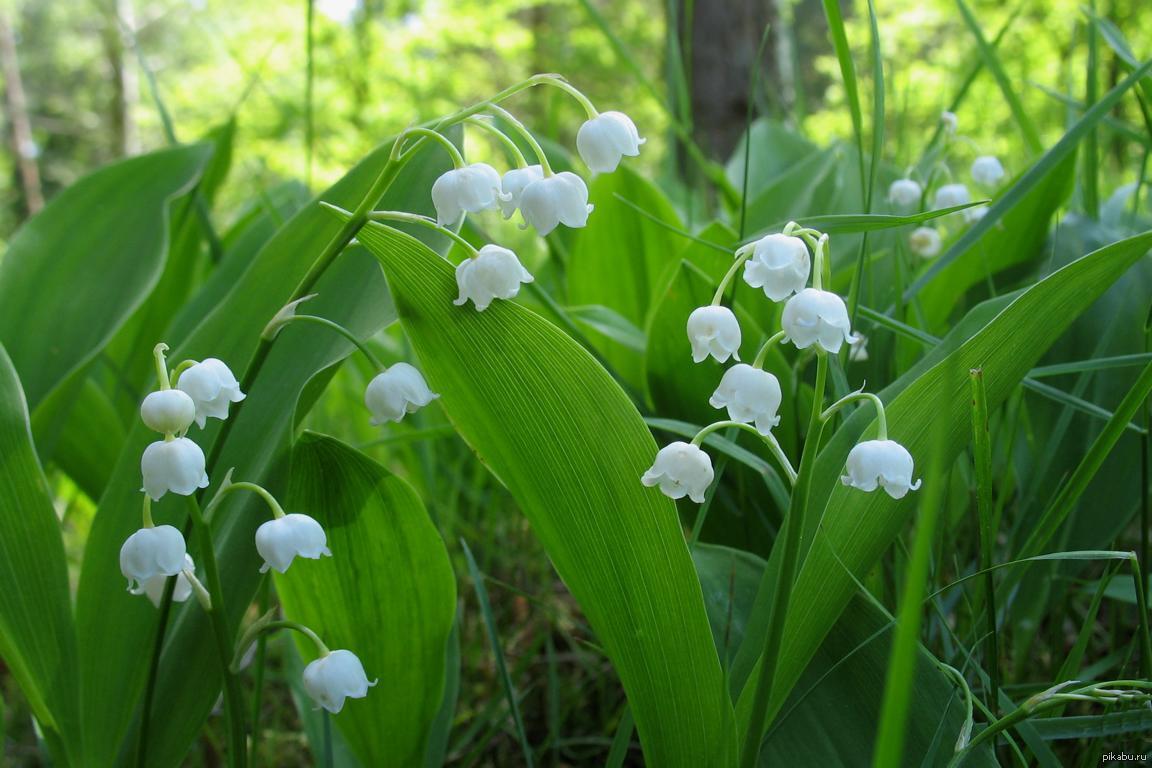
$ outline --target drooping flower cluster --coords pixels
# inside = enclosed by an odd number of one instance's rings
[[[822,289],[829,238],[826,234],[791,223],[780,234],[770,234],[737,250],[733,265],[721,281],[711,304],[694,310],[688,318],[687,331],[693,360],[699,364],[710,357],[721,363],[740,359],[741,329],[735,313],[720,303],[733,277],[743,266],[745,282],[751,287],[760,288],[771,301],[785,302],[781,315],[782,330],[767,340],[751,364],[739,362],[726,370],[709,401],[714,408],[727,410],[728,420],[716,422],[701,429],[690,442],[676,441],[659,450],[651,467],[640,477],[644,486],[655,486],[672,499],[687,497],[700,504],[715,477],[710,457],[700,446],[710,433],[725,427],[741,427],[760,435],[790,480],[795,483],[796,471],[771,432],[778,423],[783,397],[780,381],[763,367],[773,343],[790,341],[798,350],[813,348],[818,356],[838,354],[844,345],[864,345],[865,337],[852,331],[847,306],[839,295]],[[921,485],[913,479],[913,459],[906,449],[888,438],[884,408],[877,396],[860,391],[846,396],[819,414],[825,421],[839,408],[855,400],[869,399],[877,409],[878,439],[859,442],[847,456],[844,484],[869,493],[880,487],[897,500]],[[911,188],[894,191],[894,199],[900,194],[913,195]],[[806,285],[811,274],[813,286]]]

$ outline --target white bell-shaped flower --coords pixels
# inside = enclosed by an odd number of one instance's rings
[[[726,408],[730,419],[737,422],[754,423],[759,433],[767,435],[779,422],[778,410],[782,401],[782,391],[777,377],[771,373],[744,363],[740,363],[729,368],[724,374],[718,386],[708,402],[715,408]]]
[[[917,205],[921,199],[922,193],[922,189],[919,183],[911,179],[904,178],[894,181],[890,186],[888,194],[889,201],[902,208],[909,208]]]
[[[958,118],[956,114],[950,111],[942,111],[940,120],[943,124],[945,132],[950,135],[954,135],[957,133],[959,126]]]
[[[141,460],[141,468],[143,479],[143,491],[154,500],[158,500],[170,491],[179,495],[189,496],[199,488],[208,487],[209,481],[205,468],[206,460],[203,452],[197,444],[188,438],[176,438],[152,443],[144,451]]]
[[[964,184],[956,183],[944,185],[938,188],[935,194],[935,202],[934,207],[937,209],[949,208],[966,204],[972,200],[968,189]]]
[[[739,360],[739,348],[741,341],[741,330],[738,320],[731,310],[724,306],[710,305],[695,309],[690,315],[687,321],[687,332],[692,348],[693,360],[698,363],[703,361],[710,355],[723,364],[730,358]]]
[[[187,601],[193,592],[193,587],[187,575],[195,570],[195,564],[190,555],[185,554],[183,567],[177,575],[172,597],[173,602],[182,603]],[[159,608],[169,575],[157,575],[142,581],[138,586],[129,590],[133,595],[145,594],[155,607]]]
[[[456,279],[460,295],[453,303],[458,306],[464,305],[468,300],[472,300],[477,311],[484,311],[494,299],[513,299],[518,293],[521,283],[531,283],[534,278],[521,264],[513,251],[493,244],[482,246],[475,258],[467,258],[456,267]]]
[[[504,218],[509,219],[519,207],[524,189],[530,183],[541,180],[543,176],[542,166],[537,164],[511,170],[504,174],[501,187],[503,194],[499,202]]]
[[[998,184],[1005,176],[1005,170],[998,158],[991,156],[979,156],[973,162],[971,168],[971,175],[976,184],[986,187],[992,187]]]
[[[868,351],[869,338],[864,334],[855,330],[852,334],[852,345],[848,354],[848,360],[852,362],[864,362],[868,361],[870,357]]]
[[[979,206],[966,209],[961,212],[965,223],[972,224],[978,222],[986,216],[989,210],[988,206]]]
[[[615,171],[623,156],[638,156],[640,146],[647,140],[640,137],[637,129],[632,120],[625,114],[617,111],[609,111],[600,114],[584,122],[578,130],[576,142],[578,151],[584,162],[593,173],[609,173]]]
[[[931,258],[939,254],[942,246],[942,241],[939,233],[935,228],[923,226],[914,230],[909,236],[909,246],[912,252],[923,258]]]
[[[313,559],[332,555],[326,544],[326,534],[322,527],[314,518],[302,514],[292,513],[263,523],[257,530],[255,536],[256,549],[265,562],[260,570],[261,574],[270,568],[284,574],[296,556]]]
[[[185,540],[180,530],[170,525],[161,525],[141,529],[129,536],[120,549],[120,565],[122,573],[129,583],[129,591],[134,590],[147,583],[150,579],[166,577],[179,574],[185,566],[186,548]]]
[[[334,715],[341,711],[346,698],[364,698],[367,694],[368,688],[377,685],[377,680],[369,681],[362,664],[357,656],[348,650],[335,650],[309,663],[303,673],[304,688],[317,704]]]
[[[474,163],[444,173],[434,183],[431,190],[432,201],[437,212],[437,223],[443,226],[455,224],[465,212],[475,213],[496,208],[505,197],[501,190],[501,179],[499,173],[490,165],[483,163]]]
[[[643,485],[650,487],[658,485],[662,493],[674,499],[679,499],[687,495],[694,502],[703,504],[705,492],[714,479],[714,472],[710,458],[707,453],[695,445],[678,440],[660,449],[651,468],[641,477]]]
[[[414,412],[440,396],[431,391],[422,373],[410,364],[400,362],[393,365],[373,378],[366,389],[365,398],[366,406],[372,414],[371,425],[380,425],[387,422],[400,422],[405,414]]]
[[[853,343],[848,312],[843,299],[837,294],[812,288],[807,288],[789,300],[782,313],[781,324],[789,339],[801,350],[817,343],[830,353],[838,353],[843,343]]]
[[[914,469],[913,460],[909,452],[900,444],[891,440],[871,440],[859,443],[850,452],[846,461],[846,474],[841,477],[842,483],[869,493],[881,486],[894,499],[901,499],[910,491],[917,490],[921,484],[920,480],[913,481],[912,477]]]
[[[153,430],[162,433],[176,433],[185,431],[195,419],[197,411],[195,401],[185,392],[179,389],[169,389],[153,392],[146,396],[141,405],[140,412],[144,424]]]
[[[745,263],[744,280],[750,287],[761,288],[769,299],[777,302],[803,290],[807,283],[812,268],[807,247],[800,238],[782,234],[771,234],[762,238],[753,245],[753,256]]]
[[[196,414],[195,421],[199,427],[203,428],[208,418],[227,419],[230,404],[244,400],[246,395],[240,391],[240,384],[227,365],[219,359],[208,358],[191,366],[180,374],[177,384],[178,388],[188,394],[196,405]]]
[[[526,224],[536,229],[541,236],[547,235],[561,223],[569,227],[584,227],[594,206],[588,203],[589,192],[586,184],[580,176],[570,172],[561,172],[529,183],[523,189],[520,200],[520,209]]]

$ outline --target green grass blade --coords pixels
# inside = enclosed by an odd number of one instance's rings
[[[980,564],[985,573],[983,599],[986,611],[985,633],[987,638],[984,665],[990,681],[988,701],[989,707],[995,712],[999,689],[999,654],[997,636],[995,585],[991,570],[996,533],[993,500],[992,454],[989,426],[989,414],[983,369],[972,369],[970,373],[972,396],[972,441],[976,480],[977,509],[979,518]]]

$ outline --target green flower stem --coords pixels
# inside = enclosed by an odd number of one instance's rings
[[[708,435],[723,428],[732,427],[741,429],[757,436],[765,443],[784,471],[789,483],[794,486],[797,478],[797,473],[774,435],[770,433],[766,435],[762,434],[753,425],[735,421],[727,420],[714,423],[700,430],[690,443],[698,447]]]
[[[502,118],[512,126],[524,139],[534,152],[542,168],[544,177],[552,176],[553,172],[541,146],[526,126],[508,111],[494,104],[488,110]]]
[[[230,650],[234,636],[227,622],[221,579],[213,547],[211,531],[194,496],[187,496],[187,502],[189,515],[199,546],[199,555],[204,567],[213,608],[209,613],[216,649],[220,661],[224,696],[225,719],[228,724],[229,740],[228,765],[237,768],[242,768],[246,762],[247,750],[242,693],[239,682],[230,670]]]
[[[823,283],[826,279],[830,284],[830,268],[828,263],[830,259],[825,259],[827,246],[829,239],[828,234],[822,234],[813,248],[814,252],[813,277],[812,275],[813,287],[817,290],[822,290]]]
[[[309,628],[299,623],[287,620],[273,620],[270,612],[251,624],[245,631],[237,643],[231,660],[230,669],[235,673],[239,671],[239,667],[248,649],[255,641],[271,632],[281,629],[290,629],[301,633],[308,637],[316,646],[319,658],[327,655],[331,652],[316,633]]]
[[[259,759],[260,729],[260,723],[262,711],[262,697],[265,674],[267,645],[267,636],[261,635],[258,641],[254,663],[255,672],[253,685],[250,716],[251,720],[251,736],[249,742],[249,768],[256,768]],[[266,615],[269,610],[271,577],[266,573],[261,575],[260,585],[258,591],[258,609],[261,615]]]
[[[325,327],[338,333],[343,336],[357,348],[371,363],[377,370],[383,370],[384,366],[372,351],[348,329],[332,320],[318,316],[305,314],[298,314],[284,319],[280,327],[297,322],[309,323]]]
[[[740,755],[741,768],[753,768],[757,765],[780,649],[799,557],[804,524],[803,520],[816,459],[819,452],[824,422],[821,418],[821,411],[828,374],[828,355],[821,351],[817,355],[817,368],[812,410],[790,508],[782,529],[784,540],[780,571],[774,588],[772,609],[763,652],[760,659],[760,673],[757,679],[749,682],[754,686],[753,703]]]
[[[467,118],[466,123],[483,129],[489,133],[500,142],[512,157],[514,158],[517,168],[526,168],[529,164],[516,143],[495,125],[489,121],[477,116]]]
[[[427,228],[452,239],[464,249],[471,258],[477,258],[480,252],[466,239],[455,231],[440,225],[432,218],[418,214],[398,211],[373,211],[368,216],[369,221],[396,221],[409,223]],[[346,211],[330,204],[323,204],[346,215]]]
[[[154,346],[153,354],[160,391],[170,390],[171,386],[164,353],[169,349],[167,344],[160,342]]]
[[[454,168],[459,169],[466,166],[467,164],[459,150],[455,145],[438,131],[421,127],[407,129],[402,135],[404,139],[414,136],[426,137],[441,144],[450,155],[454,164]],[[397,144],[401,143],[399,139]]]
[[[768,354],[772,347],[787,336],[787,332],[783,331],[779,331],[767,340],[761,348],[752,363],[752,367],[756,369],[762,369]]]
[[[245,481],[231,482],[229,476],[206,508],[205,517],[210,519],[213,513],[226,494],[236,491],[245,490],[255,493],[265,501],[273,513],[274,518],[278,519],[285,516],[285,512],[274,496],[260,485]]]
[[[711,302],[712,306],[716,306],[720,305],[724,295],[733,279],[741,266],[753,255],[754,249],[750,244],[739,249],[735,253],[735,260],[721,280]]]
[[[878,426],[877,433],[877,440],[888,440],[886,415],[883,403],[879,397],[871,392],[857,391],[842,398],[831,405],[820,414],[821,421],[828,421],[835,412],[849,403],[860,400],[870,400],[876,409]]]
[[[559,89],[572,96],[584,109],[589,119],[597,117],[599,113],[593,104],[583,93],[560,76],[556,75],[543,83]]]
[[[198,361],[192,360],[184,360],[172,370],[169,376],[170,382],[172,387],[176,387],[178,383],[181,374],[189,368],[199,363]]]
[[[143,496],[142,525],[143,528],[153,528],[155,525],[151,513],[151,499],[146,492]]]

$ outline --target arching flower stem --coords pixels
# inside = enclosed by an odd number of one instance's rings
[[[691,445],[700,446],[708,435],[721,429],[732,427],[741,429],[757,436],[763,441],[782,468],[790,484],[794,486],[797,479],[797,473],[774,435],[770,433],[766,435],[759,432],[753,425],[736,421],[726,420],[713,423],[701,429],[691,441]]]
[[[827,422],[836,411],[849,403],[861,400],[870,400],[876,409],[878,426],[877,431],[877,440],[888,440],[886,415],[883,403],[877,395],[862,390],[849,394],[833,403],[820,414],[821,421]]]
[[[171,389],[171,385],[164,353],[170,349],[167,344],[160,342],[154,346],[153,353],[159,387],[160,391],[165,391]]]
[[[283,320],[283,325],[298,322],[308,323],[321,326],[334,331],[343,336],[357,348],[370,362],[375,368],[380,369],[384,367],[375,354],[348,329],[336,322],[319,316],[304,314],[297,314]]]
[[[396,221],[408,223],[427,228],[452,239],[468,253],[470,258],[478,258],[479,252],[470,242],[458,233],[446,227],[441,226],[432,218],[418,214],[399,211],[373,211],[367,215],[370,221]],[[326,202],[321,204],[346,214],[347,212]]]
[[[232,482],[231,477],[231,469],[221,486],[205,510],[205,517],[210,519],[212,514],[222,501],[225,495],[232,492],[243,490],[255,493],[265,501],[276,519],[284,517],[285,513],[281,505],[272,494],[260,485],[246,481]]]
[[[553,171],[541,146],[527,127],[508,111],[494,104],[489,107],[489,111],[505,120],[520,134],[536,155],[545,177],[553,175]]]
[[[274,609],[253,622],[245,631],[237,643],[233,654],[230,669],[234,674],[238,673],[244,657],[249,647],[259,638],[264,635],[280,629],[288,629],[301,633],[310,639],[316,647],[319,656],[324,656],[330,653],[329,648],[313,630],[297,622],[286,620],[273,620]]]
[[[762,346],[752,363],[752,367],[756,369],[762,369],[768,354],[773,346],[787,336],[787,332],[783,331],[779,331],[767,340]]]
[[[454,164],[454,168],[459,169],[468,165],[459,150],[447,137],[435,130],[420,127],[406,129],[394,146],[394,152],[396,147],[402,146],[403,142],[409,137],[416,136],[427,138],[440,143],[450,155]]]
[[[151,513],[151,498],[147,493],[143,493],[143,499],[142,522],[142,528],[153,528],[155,525]]]
[[[517,168],[526,168],[529,163],[515,142],[495,125],[491,122],[479,116],[474,116],[467,119],[466,123],[483,129],[489,133],[501,143],[514,160]]]

